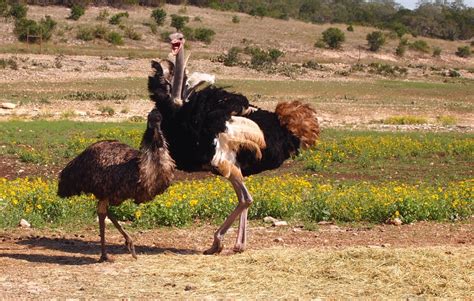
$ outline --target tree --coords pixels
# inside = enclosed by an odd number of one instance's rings
[[[343,32],[340,29],[336,28],[329,28],[322,33],[322,38],[323,40],[328,46],[329,47],[333,49],[337,49],[341,47],[342,44],[345,40],[345,36]]]
[[[163,25],[166,18],[166,13],[163,9],[159,8],[158,8],[154,10],[153,9],[151,16],[154,19],[158,26],[162,26]]]
[[[367,36],[366,38],[368,42],[369,48],[370,50],[375,52],[379,50],[385,43],[385,35],[380,31],[374,31],[374,32],[367,34]]]
[[[70,16],[68,18],[76,21],[85,13],[85,9],[83,6],[76,4],[74,4],[71,8]]]
[[[10,10],[9,15],[13,17],[18,20],[19,19],[21,19],[26,18],[27,14],[28,8],[27,6],[21,3],[14,3],[13,5],[12,3]]]
[[[177,31],[182,31],[182,30],[188,21],[189,23],[189,17],[187,16],[181,16],[174,14],[172,15],[171,16],[171,26],[175,28],[176,28]]]

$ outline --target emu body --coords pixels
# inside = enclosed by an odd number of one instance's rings
[[[100,261],[109,261],[105,246],[105,219],[107,215],[115,226],[125,238],[127,246],[133,257],[137,258],[133,242],[128,233],[124,231],[118,222],[110,213],[108,209],[110,205],[120,205],[125,199],[133,199],[136,204],[151,201],[156,195],[165,191],[169,186],[173,178],[175,165],[169,154],[166,142],[161,131],[161,115],[158,110],[153,110],[148,117],[147,128],[143,136],[140,150],[136,150],[125,144],[115,141],[108,140],[95,143],[90,146],[70,162],[61,172],[59,176],[58,195],[62,197],[67,197],[84,193],[92,193],[98,201],[97,211],[98,215],[101,240],[101,256]]]

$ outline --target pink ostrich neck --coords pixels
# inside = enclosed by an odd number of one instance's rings
[[[172,88],[171,95],[172,99],[175,104],[181,105],[182,99],[181,101],[184,78],[185,63],[184,56],[184,44],[180,47],[179,51],[176,56],[175,69]]]

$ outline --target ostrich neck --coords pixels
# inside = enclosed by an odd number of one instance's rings
[[[182,98],[181,97],[182,89],[183,87],[185,63],[184,60],[184,44],[179,51],[176,57],[175,70],[171,94],[172,100],[175,101]]]

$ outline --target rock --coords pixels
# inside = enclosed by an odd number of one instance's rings
[[[191,285],[186,285],[184,289],[186,291],[196,290],[196,287]]]
[[[333,224],[333,222],[327,221],[321,221],[317,223],[319,224],[317,225],[329,225]]]
[[[384,248],[387,248],[391,246],[391,244],[387,243],[380,245]]]
[[[401,219],[399,218],[393,218],[395,219],[391,219],[386,222],[389,224],[395,225],[397,226],[401,226],[403,223]]]
[[[288,226],[288,223],[285,221],[277,221],[273,222],[272,226],[276,227],[287,226]]]
[[[19,226],[25,228],[30,228],[31,226],[29,222],[24,219],[21,219],[19,223]]]
[[[281,243],[283,242],[283,239],[280,237],[277,238],[276,239],[275,237],[274,242]]]
[[[94,111],[90,111],[89,114],[90,115],[96,116],[97,115],[102,115],[102,112],[98,110],[92,110]]]
[[[1,108],[6,109],[14,109],[16,108],[16,104],[5,102],[3,103],[1,103],[0,106]]]
[[[76,116],[87,116],[87,112],[78,110],[75,110],[74,113]]]
[[[265,217],[263,220],[265,223],[273,223],[278,221],[278,220],[270,216]]]

